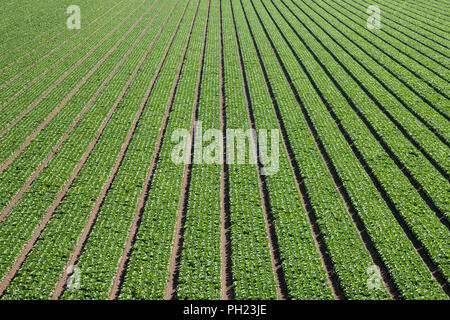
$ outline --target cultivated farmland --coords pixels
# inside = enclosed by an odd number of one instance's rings
[[[0,9],[0,300],[29,299],[268,299],[318,300],[339,299],[450,299],[450,2],[446,0],[96,0],[58,0],[32,1],[2,0]]]

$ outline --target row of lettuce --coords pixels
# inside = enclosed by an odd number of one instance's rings
[[[44,100],[33,108],[30,113],[26,116],[0,138],[2,142],[2,155],[1,162],[3,163],[26,141],[29,136],[35,132],[40,133],[33,139],[29,139],[24,150],[3,170],[0,178],[2,186],[1,210],[3,210],[11,199],[25,183],[54,147],[61,137],[73,123],[88,102],[95,93],[102,82],[107,78],[109,73],[114,69],[115,65],[128,50],[127,41],[121,40],[121,34],[130,29],[131,24],[118,29],[113,35],[115,41],[109,44],[109,47],[99,47],[94,53],[96,58],[81,65],[79,69],[74,70],[72,82],[62,82],[55,90],[61,94],[55,94],[50,101]],[[88,73],[100,60],[107,57],[107,53],[115,43],[121,44],[92,75],[90,79],[79,89],[65,105],[40,132],[36,131],[43,120],[47,118],[61,104],[62,98],[67,96],[69,92],[73,90],[74,83],[79,83],[80,79]],[[42,91],[46,90],[53,82],[53,77],[42,79]],[[131,36],[137,37],[140,33],[138,28]],[[27,107],[33,100],[26,100]],[[8,112],[7,108],[0,112]],[[82,73],[77,77],[77,71]],[[92,86],[92,81],[98,85]],[[114,63],[109,63],[111,58]],[[144,10],[139,13],[142,16]],[[34,121],[29,121],[34,117]]]
[[[52,112],[61,102],[63,97],[67,97],[73,89],[75,84],[79,84],[86,80],[85,86],[90,86],[93,90],[98,89],[92,83],[101,82],[102,76],[106,77],[108,73],[95,73],[90,77],[88,77],[90,71],[109,51],[120,39],[120,38],[136,21],[140,17],[144,18],[143,13],[150,7],[141,2],[135,3],[134,10],[121,11],[118,22],[113,24],[97,33],[67,60],[60,64],[43,78],[32,86],[24,93],[7,105],[0,111],[2,115],[0,125],[3,131],[12,121],[18,122],[0,137],[2,154],[0,159],[2,163],[11,156],[14,152]],[[79,111],[84,105],[79,104],[74,108],[64,108],[62,114],[69,112]],[[113,67],[106,62],[100,65],[100,69]],[[21,86],[16,86],[14,81],[8,86],[19,90]],[[121,41],[120,48],[126,51],[127,44]],[[74,116],[67,115],[64,119],[69,123]],[[42,66],[45,70],[46,61],[42,61]],[[9,97],[1,97],[8,99]]]
[[[410,78],[396,61],[369,56],[373,44],[383,53],[392,49],[364,30],[362,42],[349,30],[359,27],[343,17],[341,32],[331,22],[334,16],[314,1],[187,1],[148,1],[119,4],[115,11],[120,24],[116,30],[109,24],[79,48],[78,56],[71,57],[45,77],[47,83],[32,88],[33,96],[26,95],[4,109],[4,127],[37,98],[92,46],[106,40],[40,103],[2,137],[2,163],[13,153],[99,60],[120,40],[119,45],[91,77],[18,157],[0,174],[3,209],[36,169],[98,89],[120,60],[154,15],[156,27],[168,22],[104,131],[99,131],[99,127],[158,31],[158,27],[150,28],[49,163],[17,204],[0,224],[1,246],[6,249],[0,258],[0,279],[7,272],[96,135],[100,137],[89,157],[6,292],[3,298],[49,298],[69,259],[95,202],[103,190],[108,190],[77,265],[82,273],[82,290],[65,290],[62,299],[107,299],[142,190],[148,187],[148,192],[119,297],[123,299],[162,299],[165,292],[177,218],[185,167],[173,163],[171,135],[177,128],[191,128],[194,112],[205,130],[220,127],[220,36],[223,40],[225,113],[227,128],[280,129],[281,135],[278,174],[263,177],[255,165],[227,165],[233,284],[236,298],[277,298],[277,284],[286,281],[288,297],[298,299],[324,299],[333,297],[327,278],[337,278],[339,290],[349,299],[386,299],[390,296],[384,287],[373,290],[367,286],[368,270],[374,263],[359,234],[351,215],[358,216],[401,296],[405,298],[446,298],[408,237],[407,233],[421,246],[446,279],[450,277],[448,231],[427,203],[431,202],[448,219],[447,148],[448,132],[440,90],[432,91],[425,79],[437,79],[429,73],[442,71],[435,62],[425,66],[396,58],[422,76]],[[177,298],[219,299],[221,290],[221,214],[220,165],[193,164],[189,182],[177,291]],[[159,62],[163,63],[120,167],[110,186],[105,185]],[[272,216],[283,271],[281,276],[274,273],[267,229],[268,217]],[[160,151],[154,149],[166,107],[171,111]],[[143,185],[154,151],[159,151],[158,161],[149,186]],[[311,227],[315,220],[321,237],[315,239]],[[205,55],[201,56],[204,39],[203,31],[207,25]],[[202,75],[198,98],[196,90],[199,69]],[[330,257],[332,267],[323,265],[324,254]],[[407,108],[412,102],[419,104],[413,113]],[[436,52],[425,49],[427,55],[440,59]],[[441,50],[435,44],[423,39],[425,45]],[[180,26],[171,44],[171,36],[180,20]],[[424,193],[418,193],[410,181],[420,186]],[[79,37],[92,33],[98,25],[93,26]],[[325,250],[315,247],[322,237]],[[36,74],[27,74],[20,81],[33,78]],[[432,85],[440,89],[441,83],[438,78]],[[125,38],[119,38],[138,22]],[[183,66],[177,81],[177,65]],[[161,60],[169,43],[168,57]],[[176,89],[173,101],[170,96],[174,84]],[[415,93],[406,88],[407,84],[417,89]],[[181,55],[187,44],[188,48],[185,58]]]
[[[120,72],[114,77],[52,160],[35,181],[19,202],[1,224],[2,244],[10,249],[2,255],[2,277],[10,266],[50,205],[79,162],[88,145],[100,133],[100,138],[76,179],[55,212],[52,219],[25,262],[22,270],[14,280],[4,297],[49,297],[59,277],[62,273],[95,201],[101,190],[112,168],[139,107],[139,103],[143,96],[156,69],[171,35],[170,28],[174,28],[176,16],[182,9],[177,8],[167,26],[167,30],[162,33],[142,68],[136,77],[104,131],[99,132],[99,128],[112,106],[111,99],[117,99],[133,71],[152,40],[158,32],[158,28],[151,28],[122,66]],[[122,53],[114,57],[113,63],[104,63],[112,69],[120,59],[150,20],[144,19],[125,41],[128,42],[128,46],[123,46]],[[161,26],[176,2],[163,6],[166,1],[160,1],[158,5],[161,11],[154,24]],[[77,101],[79,105],[84,106],[93,93],[80,90],[80,94],[85,97],[85,101]],[[29,283],[30,275],[39,273],[38,282]],[[42,266],[48,267],[39,269],[32,267],[38,259]],[[97,90],[96,86],[87,86],[86,91],[93,87]],[[151,12],[154,16],[160,10],[155,10]],[[60,237],[60,242],[55,241],[55,237]],[[149,117],[157,123],[156,117]],[[57,256],[63,257],[59,259],[50,258]],[[149,108],[151,112],[155,112],[155,108]],[[58,246],[48,246],[57,242]],[[16,234],[23,234],[19,239]],[[73,236],[67,235],[69,230]],[[102,76],[108,76],[108,72]],[[144,12],[144,7],[140,14]]]
[[[337,3],[308,1],[303,3],[295,3],[302,6],[306,10],[313,10],[317,14],[322,14],[331,23],[355,40],[365,40],[358,43],[365,46],[366,50],[371,53],[375,53],[381,63],[386,65],[389,69],[403,80],[412,86],[417,92],[434,106],[448,118],[449,114],[445,104],[445,100],[441,96],[443,93],[448,99],[448,89],[445,84],[448,77],[448,70],[439,73],[438,76],[432,72],[437,72],[437,69],[432,69],[430,58],[440,57],[445,60],[448,55],[447,50],[441,49],[439,54],[434,57],[426,55],[421,52],[414,52],[408,55],[404,50],[405,44],[396,42],[392,35],[399,34],[394,30],[390,33],[385,33],[383,28],[375,32],[368,30],[362,20],[363,15],[348,8],[344,2]],[[421,43],[411,39],[403,39],[404,42],[410,43],[414,43],[413,47],[418,50],[424,47]]]
[[[299,77],[292,73],[291,78],[304,102],[306,108],[314,106],[310,111],[311,118],[337,172],[368,232],[400,291],[406,297],[416,297],[420,294],[442,296],[442,291],[437,283],[431,279],[431,275],[388,207],[389,200],[395,203],[394,213],[404,221],[427,250],[444,274],[448,274],[447,260],[449,251],[445,244],[445,239],[448,231],[417,193],[377,140],[372,133],[381,129],[384,121],[385,125],[393,125],[380,117],[374,118],[377,110],[376,106],[369,108],[371,102],[367,100],[366,104],[351,102],[361,98],[369,99],[362,91],[358,93],[356,84],[352,85],[348,76],[332,56],[322,47],[317,48],[319,42],[291,12],[272,2],[267,1],[254,5],[269,32],[275,48],[279,49],[279,57],[288,68],[288,72],[294,72],[292,66],[299,65],[308,77],[307,85],[300,86]],[[401,142],[401,136],[394,129],[386,130],[378,138],[397,140],[395,146]],[[367,164],[365,169],[356,159],[349,145],[354,145]],[[374,185],[372,178],[378,179],[390,199],[384,199]],[[313,103],[307,102],[311,97],[320,94],[320,100]],[[404,248],[405,255],[399,257],[397,253],[400,245]],[[419,278],[421,282],[420,290],[412,290]],[[301,40],[305,49],[291,44]],[[433,176],[440,177],[439,172],[433,171]],[[414,162],[406,164],[412,167],[418,165]],[[330,81],[334,78],[341,77],[341,81]],[[289,50],[282,50],[290,43]],[[339,54],[336,48],[332,53]],[[426,160],[421,163],[423,169]],[[401,263],[405,268],[398,268]],[[412,272],[405,273],[406,268]]]

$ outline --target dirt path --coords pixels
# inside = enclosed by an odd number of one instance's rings
[[[201,53],[201,58],[197,78],[196,94],[193,105],[193,111],[190,130],[191,142],[191,147],[188,154],[190,161],[190,163],[185,166],[180,196],[178,212],[176,224],[174,232],[173,243],[171,255],[169,262],[169,278],[166,285],[165,294],[165,300],[175,299],[178,283],[179,271],[179,267],[184,239],[184,228],[186,219],[187,205],[192,168],[192,163],[194,143],[194,130],[195,124],[198,114],[198,108],[200,96],[202,75],[203,75],[203,69],[209,19],[211,0],[209,0],[205,26],[203,34],[203,41]]]
[[[296,178],[296,183],[298,191],[301,196],[303,207],[307,213],[307,217],[315,243],[317,249],[321,258],[323,266],[327,274],[328,281],[333,294],[336,299],[344,299],[345,297],[337,277],[332,276],[335,272],[331,259],[327,252],[327,247],[321,233],[320,228],[317,223],[317,218],[309,201],[304,199],[309,199],[307,192],[304,186],[300,181],[302,181],[295,158],[293,154],[278,106],[273,96],[271,86],[258,49],[257,48],[259,62],[263,72],[268,89],[271,94],[274,109],[277,116],[279,126],[282,132],[282,138],[285,149],[288,155],[290,166]],[[353,206],[343,194],[342,184],[338,182],[338,178],[337,174],[330,165],[331,161],[327,155],[318,137],[312,124],[305,115],[306,111],[298,97],[297,92],[293,91],[295,97],[304,117],[307,121],[309,131],[314,141],[316,147],[329,173],[332,177],[335,187],[338,192],[349,215],[354,219]],[[360,225],[355,224],[359,232],[360,237],[374,262],[379,266],[379,261],[375,259],[377,252],[372,250],[373,248],[368,247],[368,244],[362,236]],[[385,278],[386,284],[392,284],[392,280]],[[258,48],[255,40],[252,35],[254,46]],[[293,88],[291,81],[290,83],[291,88]],[[395,293],[391,294],[393,298]],[[283,63],[279,59],[280,64]]]
[[[440,162],[433,157],[424,147],[419,144],[418,139],[411,135],[401,122],[395,118],[391,111],[388,110],[368,89],[351,71],[347,66],[343,64],[333,51],[328,48],[314,33],[297,18],[310,33],[314,38],[333,58],[348,75],[351,79],[357,83],[359,87],[367,96],[394,125],[402,134],[433,166],[449,183],[450,181],[450,176]],[[308,51],[314,58],[345,98],[353,109],[376,138],[383,148],[397,164],[400,162],[397,157],[384,141],[367,119],[353,103],[341,86],[335,79],[317,56],[306,43],[291,24],[285,19],[286,22],[296,35]],[[443,143],[449,147],[449,144],[444,137],[438,134],[434,133],[436,137]],[[432,205],[431,209],[436,212],[434,209],[436,208],[435,204],[425,199],[423,200]],[[404,103],[401,105],[411,112],[413,110]],[[371,73],[364,64],[358,64],[369,73]],[[391,91],[387,86],[382,86],[389,92]],[[394,96],[401,104],[402,102],[395,94]],[[426,193],[422,192],[420,196],[426,196]],[[403,68],[407,69],[407,67],[402,65]],[[288,46],[291,46],[287,40]],[[376,75],[371,74],[376,78]],[[422,77],[416,76],[420,79]],[[424,124],[429,130],[428,126]]]

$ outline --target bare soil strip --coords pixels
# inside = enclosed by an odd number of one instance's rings
[[[91,143],[86,151],[72,174],[60,191],[38,226],[22,251],[0,284],[0,297],[3,295],[12,280],[13,279],[44,229],[52,217],[54,212],[59,205],[83,167],[103,132],[113,115],[116,109],[137,73],[136,71],[133,78],[129,80],[115,104],[102,124],[95,138]]]
[[[95,46],[82,58],[78,61],[67,71],[54,83],[38,98],[23,112],[14,120],[10,123],[5,128],[0,131],[0,138],[13,126],[18,122],[46,97],[46,96],[84,61],[92,55],[94,51],[104,43],[113,33],[119,29],[121,25],[127,21],[145,2],[145,0],[137,7],[125,18],[107,35]],[[50,121],[53,117],[70,99],[78,90],[100,66],[119,45],[123,40],[125,38],[121,38],[114,46],[97,64],[78,84],[52,114],[46,120]],[[127,31],[126,35],[140,22],[145,14],[138,19],[138,21]]]
[[[166,131],[169,118],[181,73],[185,59],[186,54],[190,41],[195,20],[197,16],[200,1],[198,1],[195,14],[191,25],[188,37],[179,66],[172,87],[169,100],[160,130],[159,132],[150,166],[141,192],[133,219],[131,228],[129,232],[122,256],[121,257],[114,281],[109,294],[109,299],[114,301],[118,297],[129,260],[139,227],[143,212],[147,199],[148,194],[152,181],[153,176],[159,156],[164,136]],[[187,7],[187,4],[177,27],[172,36],[172,40],[174,38]],[[166,50],[164,57],[168,54],[170,46]]]
[[[257,143],[256,139],[252,139],[253,151],[257,160],[258,182],[262,207],[263,208],[266,230],[270,251],[272,267],[274,274],[274,278],[276,285],[278,300],[284,300],[288,299],[288,291],[283,268],[281,260],[279,247],[275,227],[273,223],[274,218],[271,212],[270,197],[266,185],[265,178],[261,173],[262,167]],[[231,7],[236,40],[237,49],[240,62],[241,75],[244,86],[244,95],[247,107],[249,124],[251,129],[256,130],[255,122],[253,114],[252,103],[250,97],[246,73],[242,53],[239,36],[237,30],[234,11],[232,3],[231,2]]]
[[[71,56],[76,50],[90,39],[94,35],[101,30],[105,25],[110,22],[107,22],[81,41],[81,42],[70,51],[61,58],[37,77],[31,81],[28,85],[21,89],[16,95],[1,106],[0,107],[0,111],[8,104],[12,101],[19,95],[40,79],[47,73],[53,69],[69,56]],[[45,55],[37,60],[10,79],[1,85],[0,84],[0,89],[4,88],[27,72],[29,70],[44,60],[70,40],[70,39],[78,34],[74,34],[59,45],[57,46]],[[119,3],[109,9],[103,14],[86,26],[86,28],[110,12]],[[120,12],[121,12],[127,8],[123,8]]]
[[[171,300],[176,299],[176,293],[178,285],[179,269],[184,238],[184,232],[187,210],[188,199],[192,168],[194,145],[194,124],[198,117],[198,108],[201,90],[201,86],[205,53],[207,38],[207,32],[209,21],[210,8],[211,0],[208,1],[208,11],[206,17],[206,22],[203,35],[204,37],[201,53],[201,59],[197,77],[196,93],[193,105],[193,111],[190,130],[191,140],[191,147],[187,156],[189,157],[190,163],[185,166],[180,196],[177,220],[173,239],[174,239],[172,248],[171,257],[169,261],[169,277],[166,285],[165,294],[165,300]]]
[[[220,15],[219,19],[220,37],[220,62],[220,105],[221,109],[220,122],[223,141],[223,154],[220,183],[221,187],[221,296],[222,300],[228,300],[233,299],[235,295],[233,284],[232,270],[231,227],[231,222],[229,198],[229,182],[228,167],[226,161],[226,148],[227,144],[226,137],[226,121],[225,98],[224,73],[223,35],[222,20],[222,0],[220,0]]]
[[[142,19],[157,1],[155,1],[138,20],[115,44],[103,57],[89,72],[77,85],[53,111],[25,141],[14,153],[10,158],[0,166],[0,173],[9,165],[14,161],[14,160],[31,142],[59,112],[67,103],[77,92],[80,88],[92,75],[101,65],[117,48]],[[21,119],[18,119],[26,115],[22,114],[23,116],[17,118],[11,125],[11,126],[15,123]]]
[[[75,265],[79,258],[84,248],[88,238],[96,221],[99,212],[111,186],[122,163],[140,120],[143,112],[147,104],[148,99],[165,60],[175,34],[174,32],[172,39],[152,80],[131,127],[123,144],[116,162],[109,175],[92,209],[89,217],[83,229],[83,231],[72,254],[67,266],[56,285],[51,300],[58,300],[64,292],[67,280],[70,275],[65,272],[71,265]],[[123,95],[131,84],[143,64],[156,41],[162,32],[180,0],[178,0],[173,7],[171,11],[159,30],[157,35],[144,56],[135,70],[126,87],[123,91]],[[161,11],[169,1],[167,0],[160,10]],[[116,103],[118,105],[123,96],[122,95]]]
[[[153,23],[157,16],[155,16],[150,23],[140,35],[127,52],[108,77],[99,88],[95,94],[74,121],[70,127],[60,139],[57,144],[40,165],[37,169],[11,201],[0,214],[0,224],[10,211],[17,203],[23,195],[29,188],[34,181],[42,171],[52,159],[62,145],[67,139],[81,120],[82,118],[94,103],[103,90],[119,69],[134,49],[138,43],[141,38],[142,38]]]

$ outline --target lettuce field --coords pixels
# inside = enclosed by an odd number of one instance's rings
[[[1,0],[0,10],[0,299],[120,300],[205,300],[331,300],[450,299],[450,2],[446,0],[98,0]]]

